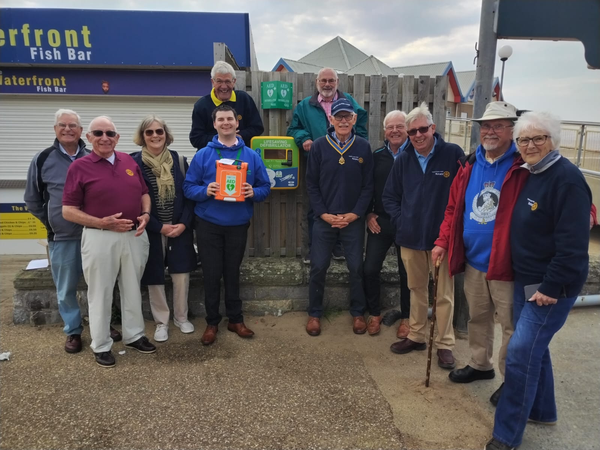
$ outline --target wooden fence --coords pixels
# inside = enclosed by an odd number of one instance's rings
[[[428,103],[439,133],[444,136],[446,113],[445,107],[446,101],[447,79],[440,76],[433,78],[422,76],[418,78],[411,76],[373,76],[340,74],[339,79],[339,88],[342,92],[349,93],[368,113],[368,125],[369,141],[373,150],[379,148],[383,142],[383,119],[388,112],[397,109],[408,112],[422,102]],[[308,199],[304,184],[305,158],[300,157],[300,177],[298,189],[289,191],[272,191],[265,202],[255,204],[254,217],[251,224],[246,256],[295,257],[306,254],[308,241],[306,214],[308,207]],[[285,81],[293,84],[294,106],[303,99],[313,94],[316,90],[316,75],[278,72],[247,72],[237,71],[236,90],[245,90],[253,97],[262,116],[266,136],[285,136],[288,127],[292,120],[293,110],[263,110],[261,106],[261,82],[274,81]]]

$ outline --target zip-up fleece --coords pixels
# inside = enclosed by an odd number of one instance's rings
[[[62,203],[63,193],[67,172],[72,162],[71,158],[60,150],[58,138],[55,140],[52,146],[37,154],[33,159],[29,167],[24,200],[30,213],[40,220],[46,227],[49,241],[74,240],[81,240],[82,226],[65,220],[62,215]],[[79,150],[75,159],[79,159],[88,155],[90,151],[86,149],[84,141],[80,139],[78,143]]]

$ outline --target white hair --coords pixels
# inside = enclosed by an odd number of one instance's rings
[[[217,61],[211,70],[211,78],[214,79],[219,74],[230,74],[234,81],[236,78],[235,71],[232,66],[228,63],[224,61]]]
[[[55,124],[53,125],[58,125],[60,118],[64,115],[71,115],[76,117],[77,125],[80,127],[82,127],[81,123],[81,119],[79,115],[74,111],[69,109],[60,109],[56,111],[55,116]]]
[[[532,112],[527,112],[520,116],[516,122],[513,131],[513,138],[518,138],[521,132],[535,129],[545,131],[550,138],[554,149],[558,149],[561,141],[561,123],[559,117],[549,112],[541,111],[530,111]]]
[[[321,69],[320,70],[317,75],[317,81],[321,76],[321,74],[325,71],[332,71],[334,74],[336,80],[338,80],[338,78],[337,71],[334,69],[329,67],[325,67]]]
[[[398,110],[392,110],[386,115],[383,121],[383,128],[385,129],[387,122],[395,118],[401,117],[405,119],[406,122],[407,115],[405,112]]]
[[[411,123],[419,118],[426,118],[428,125],[434,124],[433,118],[431,113],[426,102],[422,102],[420,106],[417,107],[410,111],[406,117],[406,123],[407,129]]]
[[[110,117],[105,115],[101,115],[101,116],[96,117],[90,121],[87,131],[88,133],[92,131],[92,125],[96,120],[100,119],[104,119],[108,121],[113,125],[114,131],[118,133],[117,128],[113,121]]]

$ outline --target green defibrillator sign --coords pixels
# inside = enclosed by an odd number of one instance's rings
[[[264,162],[271,185],[271,189],[295,189],[298,185],[299,155],[299,151],[292,137],[282,136],[258,136],[251,139],[251,148],[255,150]]]
[[[292,109],[293,89],[293,84],[288,82],[275,81],[261,82],[261,95],[262,109]]]

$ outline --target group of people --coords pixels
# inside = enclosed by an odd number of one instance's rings
[[[560,121],[549,113],[529,112],[518,117],[516,108],[505,102],[491,102],[478,122],[481,143],[476,152],[467,156],[459,146],[443,140],[425,103],[407,113],[394,109],[383,119],[384,146],[373,152],[367,140],[367,114],[349,94],[339,91],[337,72],[327,67],[317,74],[315,94],[298,103],[288,132],[307,157],[305,180],[310,203],[309,213],[310,271],[307,334],[320,335],[327,269],[341,244],[350,275],[350,310],[353,333],[378,335],[382,323],[380,273],[390,246],[395,245],[400,279],[400,323],[391,350],[399,355],[426,348],[430,272],[440,264],[437,303],[437,364],[448,371],[451,382],[464,383],[495,378],[493,359],[494,324],[497,317],[503,331],[498,366],[505,381],[489,400],[497,407],[493,437],[486,449],[512,449],[520,444],[527,420],[551,425],[557,420],[548,343],[563,324],[587,277],[589,229],[596,221],[591,192],[579,170],[559,153]],[[91,152],[81,138],[83,128],[77,112],[61,109],[55,115],[56,140],[52,146],[36,155],[30,166],[25,200],[30,211],[46,225],[52,271],[69,354],[81,351],[82,322],[76,295],[77,282],[82,272],[87,282],[91,347],[97,363],[105,368],[116,365],[110,348],[117,339],[145,354],[157,349],[144,335],[140,284],[148,286],[151,310],[156,326],[154,341],[168,340],[170,312],[165,291],[165,267],[173,280],[173,324],[186,334],[195,331],[188,317],[189,274],[196,266],[193,229],[204,276],[206,327],[200,343],[212,345],[218,333],[221,277],[224,283],[227,329],[246,339],[254,334],[244,323],[238,281],[254,202],[264,201],[271,189],[262,159],[246,145],[264,130],[255,102],[245,92],[235,90],[235,70],[220,60],[211,71],[213,90],[194,105],[190,142],[198,150],[191,163],[167,147],[174,141],[168,125],[156,115],[144,119],[133,136],[141,151],[128,155],[114,150],[120,138],[113,120],[103,115],[91,120],[86,135]],[[469,306],[469,364],[457,370],[453,352],[454,275],[465,272],[464,292]],[[215,198],[221,188],[216,176],[216,162],[223,158],[247,163],[247,178],[242,188],[243,201],[225,202]],[[123,336],[110,325],[115,280],[119,285]]]

